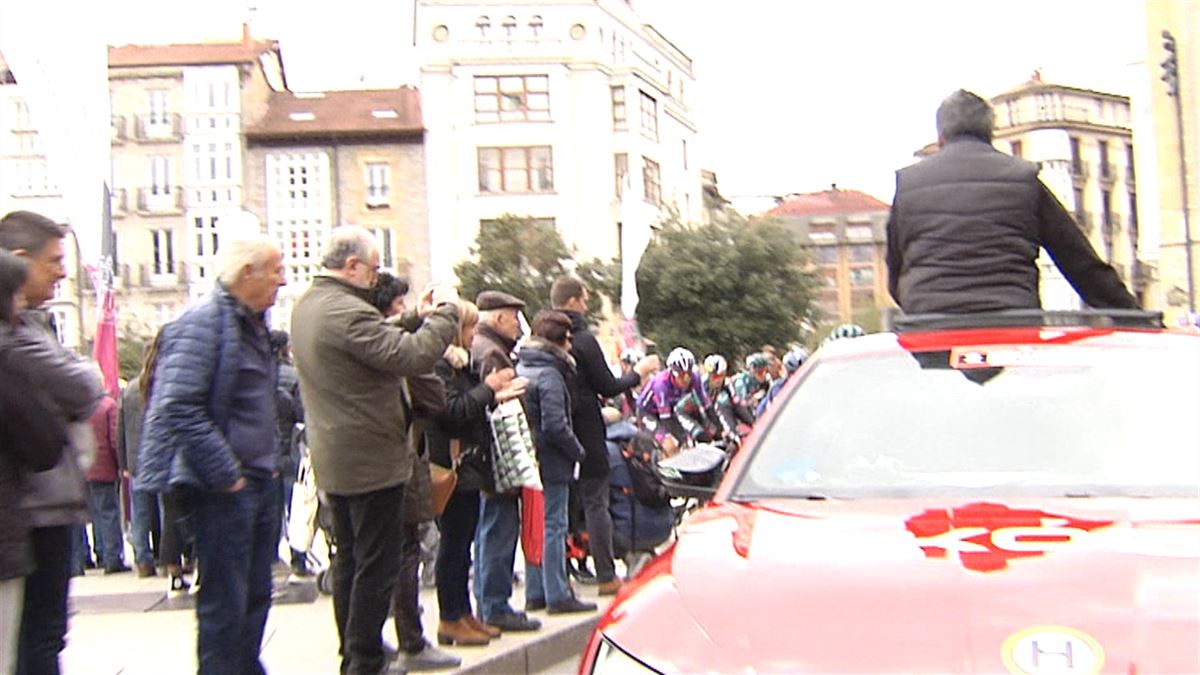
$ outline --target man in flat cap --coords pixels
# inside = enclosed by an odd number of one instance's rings
[[[484,486],[478,534],[476,593],[481,621],[505,631],[531,631],[540,628],[541,622],[510,606],[515,555],[521,528],[519,494],[498,494]],[[477,295],[476,303],[480,311],[479,325],[471,346],[471,359],[481,381],[494,372],[514,368],[511,354],[522,331],[518,313],[526,306],[521,299],[500,291],[488,290]]]

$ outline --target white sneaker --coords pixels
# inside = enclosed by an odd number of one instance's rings
[[[167,595],[172,598],[182,597],[192,592],[193,587],[183,575],[178,576],[170,576]]]

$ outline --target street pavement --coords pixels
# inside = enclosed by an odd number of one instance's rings
[[[63,675],[167,675],[195,673],[195,613],[189,600],[167,602],[165,577],[138,579],[133,572],[109,575],[90,569],[86,575],[72,580],[70,628],[62,658]],[[261,656],[268,671],[275,675],[337,674],[340,669],[331,597],[318,594],[313,583],[290,586],[270,612]],[[573,673],[585,639],[600,611],[581,615],[551,616],[542,611],[533,614],[543,622],[542,630],[531,633],[507,633],[486,647],[446,648],[464,659],[459,672],[503,673],[534,672]],[[437,604],[433,589],[422,590],[423,621],[428,639],[436,644]],[[580,597],[597,601],[595,586],[579,586]],[[384,628],[385,640],[395,645],[394,629],[390,619]],[[514,592],[515,607],[523,603],[523,587]],[[281,568],[277,581],[277,589],[286,586]]]

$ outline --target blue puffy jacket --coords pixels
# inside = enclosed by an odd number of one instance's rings
[[[632,477],[621,448],[632,440],[638,431],[630,422],[623,421],[607,426],[608,459],[610,471],[610,512],[615,530],[623,534],[628,541],[634,542],[634,547],[640,550],[656,546],[668,538],[674,524],[674,515],[670,506],[654,507],[648,506],[634,497]]]
[[[574,476],[575,465],[585,459],[585,450],[573,432],[571,413],[572,406],[566,380],[574,375],[573,359],[564,350],[541,338],[533,337],[521,351],[516,374],[529,379],[524,401],[538,459],[541,478],[545,482],[570,482]]]
[[[163,328],[151,398],[147,406],[134,484],[136,489],[162,493],[173,485],[188,485],[205,489],[222,489],[235,483],[242,474],[240,463],[226,439],[234,387],[238,378],[240,342],[236,299],[219,285],[212,294],[188,308],[183,315]]]

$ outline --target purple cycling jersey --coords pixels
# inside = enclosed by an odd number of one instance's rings
[[[693,369],[690,383],[687,388],[679,388],[674,384],[671,370],[665,370],[657,374],[643,390],[638,398],[638,408],[640,413],[657,417],[661,421],[669,420],[673,417],[676,404],[685,396],[690,393],[695,395],[706,409],[711,403],[703,384],[703,379],[698,371]],[[656,436],[666,433],[664,426],[660,425]]]

